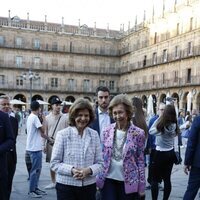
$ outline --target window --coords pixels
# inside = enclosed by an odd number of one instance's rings
[[[147,66],[146,65],[147,60],[147,56],[145,54],[143,62],[143,67]]]
[[[3,85],[5,84],[5,75],[0,75],[0,84]]]
[[[16,56],[16,66],[18,67],[22,67],[22,56]]]
[[[179,46],[175,46],[175,58],[179,58],[180,53],[179,50]]]
[[[99,86],[105,86],[106,84],[105,85],[105,80],[99,80]]]
[[[188,42],[188,55],[192,55],[193,51],[192,53],[192,42]]]
[[[23,86],[23,78],[20,76],[19,75],[16,79],[16,85],[19,86]]]
[[[3,46],[5,41],[4,42],[4,37],[2,36],[0,36],[0,46]]]
[[[70,52],[72,52],[73,48],[72,50],[73,46],[71,41],[70,44]]]
[[[177,35],[181,34],[180,33],[180,25],[181,24],[177,23],[176,32]]]
[[[40,58],[39,57],[35,57],[34,60],[34,65],[35,67],[39,67],[40,65]]]
[[[152,76],[152,82],[154,86],[155,84],[155,75]]]
[[[86,79],[85,79],[83,83],[83,91],[89,91],[90,89],[90,80]]]
[[[178,71],[174,71],[174,82],[178,82]]]
[[[187,70],[187,83],[191,83],[191,68],[190,68],[188,69]]]
[[[153,65],[157,64],[157,53],[155,51],[153,54]]]
[[[165,73],[163,73],[162,76],[162,83],[165,84]]]
[[[53,42],[52,46],[52,50],[55,51],[59,50],[58,49],[58,47],[57,42]]]
[[[167,62],[167,49],[164,49],[163,52],[163,62]]]
[[[115,88],[115,82],[113,81],[109,81],[109,88],[110,90],[114,90]]]
[[[190,31],[194,30],[193,29],[193,17],[191,17],[190,20]]]
[[[75,80],[73,79],[68,79],[68,90],[72,91],[75,90]]]
[[[34,49],[40,49],[40,40],[38,39],[34,39],[34,44],[33,45]]]
[[[158,43],[157,42],[157,32],[155,32],[154,37],[154,44]]]
[[[18,37],[15,39],[15,43],[16,47],[22,47],[22,38],[20,37]]]
[[[51,78],[51,87],[58,87],[58,78]]]

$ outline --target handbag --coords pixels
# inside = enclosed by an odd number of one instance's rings
[[[178,151],[174,151],[174,164],[177,165],[181,164],[182,162],[181,154],[180,147],[178,144]]]
[[[55,141],[54,137],[53,137],[55,133],[57,126],[60,120],[61,116],[60,116],[57,122],[53,132],[52,136],[50,137],[52,141],[47,140],[49,141],[47,141],[47,145],[53,146]]]

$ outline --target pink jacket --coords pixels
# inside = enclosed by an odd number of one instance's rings
[[[143,130],[137,127],[132,124],[129,128],[127,134],[127,138],[125,144],[125,146],[123,152],[123,161],[124,177],[124,181],[125,191],[127,194],[136,192],[143,193],[145,190],[145,166],[144,155],[145,139],[145,135]],[[96,184],[100,189],[103,188],[105,179],[108,173],[111,162],[112,153],[113,149],[113,140],[115,129],[116,123],[114,123],[107,127],[104,132],[104,137],[102,142],[103,146],[103,156],[104,164],[103,171],[99,174],[97,176]]]

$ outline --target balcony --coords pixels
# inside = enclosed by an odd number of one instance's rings
[[[190,82],[188,82],[187,77],[180,78],[179,77],[175,83],[174,79],[165,80],[165,82],[159,81],[154,82],[154,85],[153,82],[145,83],[141,84],[137,84],[124,86],[119,88],[120,92],[125,93],[138,92],[154,90],[162,89],[177,88],[191,86],[199,86],[200,84],[200,80],[198,76],[192,76]]]
[[[189,55],[188,50],[188,48],[180,50],[178,56],[175,56],[175,53],[168,54],[167,56],[167,60],[165,61],[163,60],[163,56],[157,56],[157,62],[155,63],[153,63],[153,59],[148,59],[147,58],[146,63],[145,67],[143,61],[138,61],[134,63],[131,63],[127,66],[122,66],[120,69],[120,73],[124,74],[126,73],[130,73],[132,71],[139,70],[151,67],[156,66],[163,64],[168,64],[166,63],[174,62],[178,60],[185,59],[197,56],[200,56],[200,45],[193,47],[191,52]]]
[[[68,65],[56,66],[48,65],[48,63],[41,63],[38,65],[34,66],[34,64],[33,64],[22,62],[20,66],[19,65],[17,66],[13,61],[9,61],[5,62],[1,60],[0,61],[0,68],[5,69],[16,70],[21,71],[25,71],[29,70],[30,66],[33,66],[32,69],[36,70],[40,73],[41,72],[45,72],[52,73],[50,72],[67,73],[91,74],[98,75],[96,74],[111,75],[118,76],[120,73],[120,69],[114,66],[108,67],[93,67],[89,66],[79,67],[72,65]]]
[[[97,86],[95,85],[93,85],[87,88],[83,87],[83,85],[79,85],[72,87],[68,87],[66,83],[66,85],[60,84],[56,87],[51,85],[50,82],[48,85],[47,83],[35,84],[33,83],[32,91],[34,92],[49,93],[63,93],[70,94],[68,93],[77,94],[95,94]],[[16,85],[16,83],[15,82],[11,82],[5,81],[5,82],[0,84],[0,89],[2,90],[19,92],[26,91],[24,92],[29,92],[30,90],[30,83],[27,82],[22,85]],[[117,94],[118,90],[118,88],[116,87],[110,91],[112,92],[110,93]]]

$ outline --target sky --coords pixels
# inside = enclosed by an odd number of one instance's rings
[[[94,23],[96,22],[96,27],[106,29],[109,23],[109,29],[120,30],[120,24],[124,24],[125,31],[127,30],[129,21],[132,28],[135,23],[135,18],[137,14],[138,23],[143,19],[144,11],[152,10],[152,1],[158,1],[157,6],[162,3],[162,0],[6,0],[1,4],[0,9],[0,17],[8,17],[8,10],[12,11],[11,12],[11,17],[16,16],[22,19],[27,19],[27,12],[29,12],[29,20],[44,21],[45,19],[45,15],[47,15],[47,22],[62,23],[62,17],[64,17],[64,24],[71,25],[78,25],[79,18],[81,25],[85,24],[90,27],[94,27]]]

